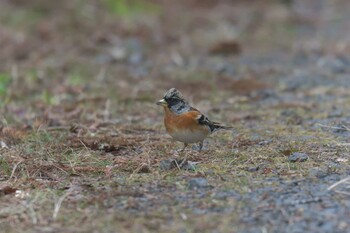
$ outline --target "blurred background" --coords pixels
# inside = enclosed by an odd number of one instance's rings
[[[234,110],[231,104],[241,97],[254,99],[271,95],[277,91],[293,91],[324,82],[334,83],[329,75],[324,80],[322,74],[344,74],[348,63],[347,56],[350,50],[350,2],[346,0],[217,0],[71,0],[53,1],[41,0],[1,0],[0,5],[0,92],[2,121],[7,124],[26,123],[31,124],[39,117],[44,117],[47,124],[61,125],[72,119],[85,120],[112,119],[123,122],[149,123],[160,113],[155,111],[154,101],[160,98],[169,87],[177,87],[205,111],[216,111],[208,104],[218,104],[214,108]],[[339,83],[344,86],[347,82],[342,75]],[[237,116],[228,116],[231,120]],[[204,99],[209,101],[197,102]]]
[[[6,232],[116,232],[197,232],[349,232],[350,117],[350,0],[50,0],[0,0],[0,229]],[[233,131],[221,131],[206,140],[203,153],[188,148],[187,168],[179,167],[175,159],[183,156],[175,151],[183,146],[171,140],[164,130],[162,109],[155,104],[171,86],[178,88],[191,103],[211,119],[233,127]]]

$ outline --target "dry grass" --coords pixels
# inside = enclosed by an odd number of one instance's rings
[[[0,61],[0,217],[0,226],[4,232],[113,232],[189,232],[229,232],[250,227],[246,215],[257,216],[260,210],[273,209],[268,203],[264,203],[253,213],[249,201],[234,196],[250,194],[265,187],[268,180],[279,179],[280,183],[303,179],[313,181],[315,168],[328,174],[346,174],[349,168],[349,141],[345,134],[350,131],[346,116],[350,108],[349,88],[345,85],[337,91],[329,84],[305,85],[292,91],[286,88],[285,80],[291,81],[290,74],[299,70],[314,71],[314,66],[292,64],[296,55],[311,56],[328,52],[346,54],[346,48],[340,51],[318,38],[312,39],[324,44],[324,50],[315,53],[307,36],[295,40],[303,17],[286,5],[275,1],[264,1],[274,14],[256,13],[261,11],[261,3],[244,4],[240,1],[223,1],[218,6],[212,1],[182,1],[178,2],[150,1],[96,1],[27,1],[18,0],[0,2]],[[203,152],[190,149],[186,150],[187,158],[196,164],[194,170],[171,169],[162,171],[159,164],[166,159],[180,158],[185,155],[177,152],[181,145],[172,141],[164,131],[161,110],[154,104],[169,87],[177,87],[199,108],[214,120],[233,126],[235,130],[219,132],[208,139]],[[337,195],[347,192],[348,178],[327,184]],[[306,163],[289,163],[288,156],[294,152],[308,153],[309,159]],[[200,177],[205,178],[210,185],[202,189],[190,189],[188,181]],[[304,24],[310,27],[327,27],[326,23],[319,25],[317,20]],[[272,229],[273,223],[264,223],[260,231]],[[316,72],[321,78],[329,74],[321,69]],[[267,187],[278,187],[278,182],[271,181]],[[220,197],[225,192],[237,194]],[[286,56],[279,55],[279,51],[288,52]],[[327,101],[320,99],[324,95]]]

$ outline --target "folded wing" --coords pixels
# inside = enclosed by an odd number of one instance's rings
[[[198,117],[198,122],[199,124],[208,126],[211,132],[214,132],[221,129],[232,129],[232,127],[224,126],[217,122],[210,121],[205,115],[201,114]]]

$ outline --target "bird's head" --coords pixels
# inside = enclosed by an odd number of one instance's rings
[[[162,107],[167,107],[176,113],[181,112],[184,110],[187,110],[189,107],[188,102],[184,99],[182,94],[181,93],[181,92],[174,88],[171,88],[166,92],[162,100],[157,101],[157,105],[164,106]]]

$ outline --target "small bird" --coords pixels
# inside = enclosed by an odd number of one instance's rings
[[[214,132],[221,129],[232,129],[232,127],[223,126],[219,123],[211,121],[197,109],[190,106],[188,102],[184,98],[182,94],[176,88],[171,88],[166,92],[162,100],[157,101],[157,105],[163,106],[164,111],[165,113],[164,122],[167,132],[171,135],[174,140],[179,141],[184,143],[183,152],[190,143],[199,143],[199,151],[202,151],[203,143],[204,139]]]

